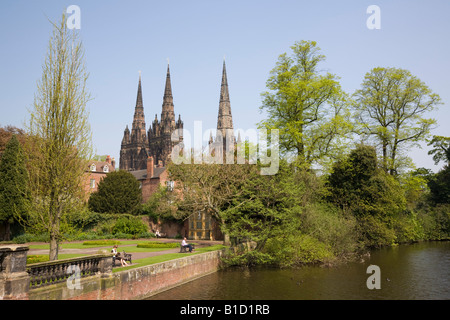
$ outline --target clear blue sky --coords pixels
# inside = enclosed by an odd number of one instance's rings
[[[138,71],[142,70],[143,97],[147,128],[157,113],[160,118],[167,63],[169,57],[176,118],[180,113],[187,129],[192,130],[194,121],[202,120],[204,129],[216,127],[223,57],[226,56],[228,79],[234,127],[246,130],[254,127],[264,116],[259,110],[266,81],[280,54],[289,51],[294,41],[315,40],[327,58],[321,67],[341,77],[341,85],[350,94],[359,88],[365,74],[376,66],[406,68],[442,97],[444,104],[429,116],[437,119],[439,126],[433,133],[450,137],[450,90],[450,1],[384,1],[378,0],[298,1],[233,1],[147,1],[40,1],[2,0],[0,6],[0,91],[0,126],[13,125],[20,127],[29,119],[29,113],[45,56],[52,27],[48,20],[57,21],[67,6],[74,4],[81,8],[81,35],[85,48],[87,68],[90,74],[88,86],[94,99],[88,105],[96,154],[110,154],[119,163],[120,146],[126,124],[131,128],[137,91]],[[370,30],[366,27],[367,7],[374,4],[381,8],[381,30]],[[436,169],[426,146],[421,150],[411,150],[410,155],[418,167]]]

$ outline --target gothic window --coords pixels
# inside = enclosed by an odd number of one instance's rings
[[[93,189],[95,188],[95,179],[90,179],[90,188]]]
[[[107,173],[108,171],[109,173],[109,166],[107,165],[106,164],[103,168],[103,172]]]
[[[96,165],[94,164],[92,164],[90,168],[92,172],[93,171],[96,171]]]
[[[174,187],[174,181],[168,181],[166,182],[167,190],[169,191],[173,191]]]

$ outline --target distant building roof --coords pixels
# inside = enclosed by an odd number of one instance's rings
[[[147,178],[147,170],[145,169],[143,170],[128,171],[138,180],[146,180]],[[166,169],[165,167],[154,167],[153,172],[153,176],[150,178],[159,178],[160,176]]]

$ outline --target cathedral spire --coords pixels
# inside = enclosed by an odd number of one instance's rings
[[[143,109],[142,88],[141,90],[141,71],[139,71],[139,78],[138,87],[136,103],[136,108],[138,108],[138,107]]]
[[[174,122],[175,120],[174,107],[173,100],[171,84],[170,71],[169,65],[168,63],[167,70],[165,88],[164,92],[162,108],[161,119],[162,123],[163,121]]]
[[[141,73],[139,70],[139,78],[137,94],[135,109],[132,126],[131,134],[131,138],[132,142],[142,143],[146,141],[146,128],[144,112],[143,105],[142,91],[141,84]]]
[[[221,132],[224,138],[226,133],[227,128],[233,130],[233,126],[231,110],[228,85],[225,61],[224,59],[223,66],[222,78],[220,94],[219,108],[217,126],[217,130]]]

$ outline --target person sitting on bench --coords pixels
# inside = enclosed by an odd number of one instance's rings
[[[128,265],[126,261],[119,255],[121,254],[117,252],[118,245],[114,245],[112,250],[111,251],[114,255],[113,262],[115,265],[115,260],[118,259],[119,259],[122,266],[126,266]]]
[[[184,239],[182,241],[181,245],[184,247],[189,249],[189,252],[192,252],[193,248],[191,244],[187,243],[186,238],[185,236]]]

